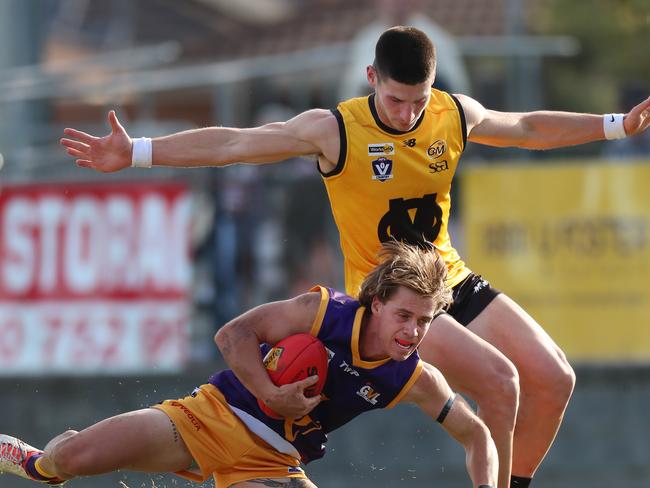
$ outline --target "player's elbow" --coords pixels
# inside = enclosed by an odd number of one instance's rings
[[[229,327],[229,325],[225,325],[218,330],[215,335],[214,340],[217,347],[222,354],[227,350],[228,346],[232,341],[231,335],[232,333],[232,327]]]
[[[251,322],[245,318],[240,316],[232,320],[220,328],[214,336],[214,340],[219,350],[224,357],[227,358],[241,348],[243,344],[253,341],[257,344],[264,342],[258,338],[253,326],[251,326]]]

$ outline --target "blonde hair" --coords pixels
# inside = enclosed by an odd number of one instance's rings
[[[378,254],[380,262],[366,277],[361,285],[358,300],[368,310],[375,295],[381,302],[386,302],[397,290],[400,285],[410,289],[423,297],[431,297],[437,302],[436,313],[446,307],[451,301],[451,290],[446,284],[446,266],[443,259],[437,253],[433,245],[427,249],[392,240],[383,244]]]

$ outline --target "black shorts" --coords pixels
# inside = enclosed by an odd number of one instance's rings
[[[452,288],[453,301],[446,311],[450,315],[461,324],[466,326],[483,311],[494,298],[502,292],[494,288],[484,279],[479,275],[472,273]]]

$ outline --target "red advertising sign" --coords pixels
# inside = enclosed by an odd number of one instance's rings
[[[116,373],[177,370],[184,364],[188,343],[189,314],[188,295],[191,271],[188,253],[190,195],[183,184],[140,183],[11,186],[0,189],[0,374],[85,373]]]

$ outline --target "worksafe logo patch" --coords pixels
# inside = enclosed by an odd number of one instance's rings
[[[382,182],[393,178],[392,169],[393,164],[392,160],[382,157],[372,161],[373,174],[372,179]]]
[[[395,150],[394,143],[390,142],[386,143],[368,144],[368,156],[388,156],[394,154]]]

